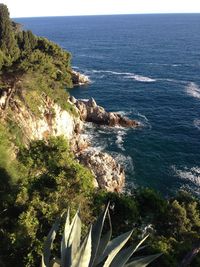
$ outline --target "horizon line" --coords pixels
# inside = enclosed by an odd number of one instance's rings
[[[164,12],[156,13],[158,12],[154,13],[131,13],[113,14],[89,14],[65,15],[53,15],[35,16],[30,16],[24,17],[26,16],[16,17],[11,17],[11,19],[31,18],[45,18],[62,17],[76,17],[99,16],[114,16],[131,15],[184,15],[199,14],[200,16],[200,12],[169,12],[171,13]]]

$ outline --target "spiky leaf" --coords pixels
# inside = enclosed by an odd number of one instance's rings
[[[110,216],[109,210],[108,209],[108,214],[109,226],[109,230],[101,237],[98,248],[96,255],[95,260],[92,266],[96,266],[97,264],[98,259],[102,256],[111,238],[112,234],[112,226]]]
[[[134,248],[136,247],[133,246],[131,246],[122,250],[117,254],[113,260],[110,265],[110,267],[123,267],[125,264],[127,262],[134,252]]]
[[[42,266],[45,267],[49,267],[50,262],[51,250],[52,245],[54,240],[56,236],[56,233],[59,227],[60,221],[60,216],[53,225],[46,239],[44,244],[44,248],[42,258]]]
[[[67,243],[66,252],[65,258],[66,257],[65,265],[62,267],[66,267],[71,266],[73,260],[80,246],[81,232],[81,222],[79,214],[79,209],[74,217],[72,222],[70,226],[70,230],[68,239]]]
[[[114,239],[109,243],[105,251],[104,256],[108,256],[103,266],[104,267],[109,267],[112,261],[117,254],[122,248],[126,243],[130,237],[132,233],[132,231],[125,233]]]
[[[156,254],[148,256],[137,258],[129,263],[124,266],[126,267],[145,267],[149,264],[154,260],[160,256],[161,255],[163,254],[161,253],[157,254]]]
[[[70,230],[70,219],[69,210],[68,208],[67,214],[64,230],[64,231],[61,243],[61,267],[65,267],[67,262],[67,243],[69,238]]]
[[[89,267],[92,267],[95,261],[96,256],[97,256],[100,240],[106,216],[108,211],[109,206],[109,202],[105,209],[103,213],[99,216],[92,229],[92,253],[90,262]],[[108,242],[110,240],[109,238]]]
[[[91,238],[92,226],[88,234],[85,238],[82,244],[80,249],[79,250],[76,254],[75,258],[73,259],[71,267],[88,267],[89,265],[90,260],[91,256],[92,244],[91,246],[92,241]]]

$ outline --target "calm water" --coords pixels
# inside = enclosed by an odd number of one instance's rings
[[[100,105],[111,111],[118,111],[142,122],[143,126],[139,129],[125,129],[93,128],[90,124],[88,128],[92,142],[104,151],[109,151],[120,162],[126,167],[127,183],[136,185],[151,186],[161,191],[166,195],[173,193],[179,188],[187,188],[200,196],[200,54],[200,14],[192,15],[139,15],[105,16],[74,17],[37,18],[19,19],[15,20],[24,24],[25,28],[30,29],[35,33],[53,40],[72,53],[73,57],[72,65],[76,68],[90,77],[92,84],[86,87],[73,89],[72,94],[78,98],[84,98],[94,97]]]

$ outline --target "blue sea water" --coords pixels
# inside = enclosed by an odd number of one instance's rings
[[[128,129],[118,128],[112,129],[104,127],[96,128],[88,126],[91,141],[102,150],[110,153],[126,167],[127,184],[137,186],[150,186],[159,190],[166,195],[172,194],[181,188],[185,188],[200,196],[200,49],[200,14],[166,14],[161,15],[128,15],[106,16],[60,17],[32,18],[15,19],[24,25],[25,29],[30,29],[36,34],[46,37],[59,44],[65,49],[69,50],[73,54],[72,64],[75,68],[89,76],[92,82],[89,86],[72,89],[71,94],[78,98],[84,98],[94,97],[98,103],[110,111],[117,111],[141,122],[143,126],[138,129]]]

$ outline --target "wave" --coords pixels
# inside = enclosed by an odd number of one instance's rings
[[[136,81],[143,82],[156,82],[156,79],[145,76],[140,75],[138,74],[127,72],[119,72],[108,70],[92,70],[93,73],[102,73],[106,74],[104,73],[115,75],[120,75],[124,76],[124,78],[128,79],[132,79]]]
[[[195,119],[193,122],[194,126],[199,130],[200,130],[200,119]]]
[[[81,69],[77,66],[72,66],[72,69]]]
[[[131,114],[133,112],[130,110],[128,111],[118,111],[114,113],[121,115],[122,116],[127,116]]]
[[[86,102],[90,101],[88,100],[90,99],[82,98],[79,100]]]
[[[140,75],[134,74],[128,76],[125,78],[129,79],[133,79],[140,82],[156,82],[156,79],[155,79],[148,77]]]
[[[181,179],[185,180],[187,183],[181,186],[183,187],[180,188],[188,190],[199,196],[200,196],[200,167],[195,166],[195,167],[190,168],[190,169],[186,167],[181,170],[182,169],[178,169],[174,166],[172,166],[172,168],[176,175]]]
[[[190,169],[188,169],[186,168],[182,170],[176,170],[176,174],[182,179],[187,180],[193,183],[198,186],[200,186],[200,168],[198,167],[194,167]]]
[[[125,151],[125,149],[123,145],[124,141],[124,138],[126,134],[126,131],[120,130],[119,130],[116,136],[116,141],[115,142],[118,148],[122,150],[123,151]]]
[[[185,90],[186,88],[186,93],[191,96],[196,98],[200,99],[200,90],[199,86],[195,83],[194,82],[190,82],[186,87]]]
[[[118,163],[124,167],[125,171],[130,172],[128,173],[133,173],[134,171],[134,166],[133,162],[132,157],[124,155],[124,154],[119,153],[115,152],[112,152],[110,153],[117,162]]]
[[[125,73],[127,72],[118,72],[107,70],[92,70],[93,73],[107,73],[115,75],[132,75],[132,73],[127,73],[129,72]]]
[[[142,127],[146,127],[151,129],[152,127],[148,119],[145,115],[142,114],[134,108],[132,108],[132,109],[124,111],[117,111],[116,113],[121,115],[122,116],[128,116],[132,115],[132,119],[134,119],[138,121],[139,121],[139,122]],[[116,126],[115,128],[117,128]],[[123,128],[122,126],[121,128]]]

